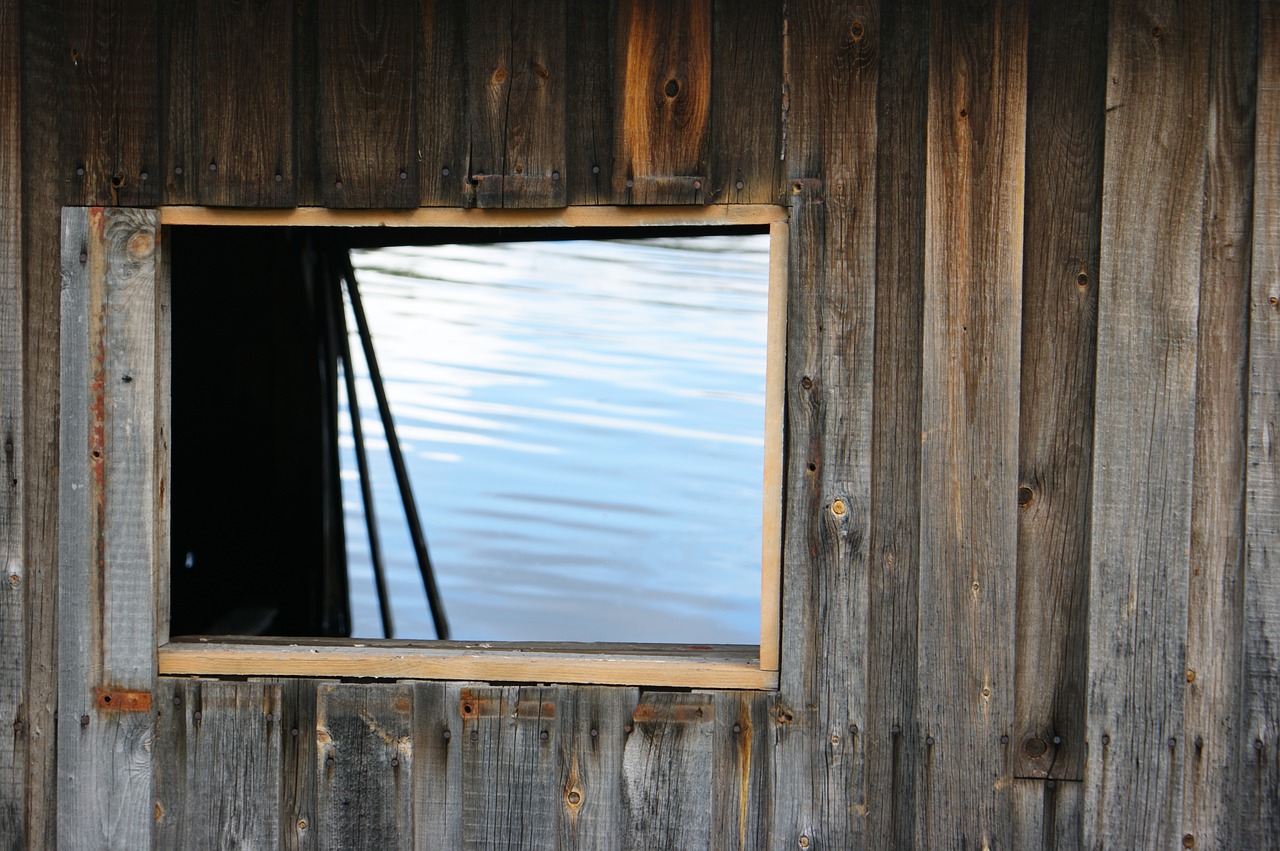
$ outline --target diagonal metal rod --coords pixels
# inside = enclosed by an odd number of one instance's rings
[[[342,264],[342,273],[352,308],[379,410],[419,567],[438,639],[449,638],[449,629],[432,566],[430,562],[425,539],[407,471],[373,346],[372,340],[348,252],[339,252],[339,260]]]
[[[376,590],[384,636],[388,638],[394,638],[394,629],[377,524],[373,491],[361,419],[351,352],[345,306],[342,296],[340,278],[334,276],[335,296],[335,305],[340,352],[341,356],[358,471]]]

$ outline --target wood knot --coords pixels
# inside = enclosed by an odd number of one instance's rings
[[[859,42],[865,37],[865,26],[862,20],[859,19],[852,22],[849,29],[850,38],[854,42]]]
[[[1037,736],[1033,736],[1024,742],[1023,749],[1026,756],[1031,759],[1039,759],[1043,757],[1048,749],[1048,744],[1041,738]]]
[[[1034,493],[1031,487],[1024,485],[1019,487],[1017,497],[1019,505],[1023,507],[1029,506],[1033,500]]]
[[[535,63],[533,70],[536,75],[541,79],[545,79],[549,77],[549,70],[541,64]]]
[[[126,246],[129,255],[135,259],[141,260],[153,255],[155,244],[154,234],[148,231],[140,231],[133,234],[129,239]]]
[[[491,78],[493,83],[500,84],[506,80],[508,76],[508,70],[503,66],[499,66],[493,73]]]
[[[680,82],[676,79],[668,79],[664,87],[664,94],[669,98],[674,99],[679,95],[681,87]]]

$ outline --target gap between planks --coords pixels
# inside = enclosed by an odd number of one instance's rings
[[[699,207],[667,207],[583,206],[552,209],[519,209],[421,208],[406,210],[365,210],[310,207],[287,209],[251,209],[190,206],[165,206],[159,208],[162,226],[256,226],[403,227],[597,227],[715,225],[766,225],[787,221],[787,208],[771,205],[714,205]]]

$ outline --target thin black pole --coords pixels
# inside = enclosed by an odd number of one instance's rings
[[[392,614],[386,582],[376,517],[374,498],[357,394],[345,307],[341,294],[340,277],[335,276],[333,282],[336,292],[337,329],[353,437],[371,559],[383,630],[385,638],[392,638],[394,631]]]
[[[340,257],[349,297],[382,421],[394,469],[433,620],[438,639],[449,638],[449,629],[427,548],[410,482],[382,380],[349,254],[343,252]]]

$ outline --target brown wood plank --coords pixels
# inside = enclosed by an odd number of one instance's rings
[[[428,206],[471,206],[473,189],[468,181],[469,157],[468,93],[467,58],[469,4],[464,0],[424,0],[421,7],[422,41],[424,53],[420,66],[423,77],[418,102],[419,142],[422,152],[421,170],[422,204]]]
[[[416,48],[418,33],[417,5],[406,0],[383,0],[356,4],[319,0],[319,182],[325,207],[413,208],[419,204],[418,157],[416,123]]]
[[[1012,797],[1014,809],[1012,847],[1029,851],[1073,851],[1082,847],[1080,833],[1083,796],[1083,783],[1078,781],[1062,781],[1034,779],[1014,779]]]
[[[153,750],[156,785],[153,840],[155,848],[275,847],[279,836],[281,811],[281,686],[277,684],[160,679],[156,691],[156,736]]]
[[[710,695],[695,693],[643,692],[633,716],[622,759],[626,816],[622,846],[626,849],[652,849],[661,848],[710,849],[712,802],[712,748],[714,729],[714,700]]]
[[[1257,4],[1252,0],[1216,4],[1212,23],[1208,126],[1199,297],[1193,483],[1192,488],[1186,709],[1183,737],[1189,744],[1184,775],[1182,833],[1194,838],[1197,847],[1242,847],[1236,810],[1239,761],[1243,608],[1244,517],[1251,239],[1253,204],[1254,116],[1257,62]]]
[[[154,177],[161,181],[163,202],[170,204],[190,204],[196,201],[199,176],[196,166],[197,116],[199,109],[196,51],[199,0],[170,0],[161,4],[159,30],[161,34],[158,47],[162,80],[160,93],[162,126],[160,173]]]
[[[315,736],[316,809],[314,825],[316,847],[323,849],[356,848],[413,849],[412,743],[412,692],[409,686],[394,684],[321,684],[318,689]]]
[[[0,836],[12,848],[26,845],[25,813],[27,740],[24,721],[24,660],[27,650],[23,546],[23,337],[22,161],[21,24],[16,3],[0,4],[0,452],[0,619],[0,730],[10,729],[14,732],[0,739]]]
[[[879,21],[877,9],[816,0],[788,5],[786,83],[790,94],[789,135],[806,141],[788,152],[790,219],[788,293],[786,513],[784,527],[780,689],[775,709],[774,808],[769,847],[857,848],[866,842],[866,752],[850,729],[867,726],[868,556],[871,503],[872,380],[874,372],[876,241],[875,205]]]
[[[634,709],[639,704],[639,691],[632,688],[578,688],[566,691],[559,704],[565,714],[560,723],[561,796],[562,806],[556,847],[565,851],[615,851],[622,848],[627,815],[623,798],[623,756]]]
[[[984,5],[941,4],[931,15],[922,423],[919,648],[921,734],[925,735],[917,842],[921,847],[1000,846],[1008,843],[1011,831],[1011,753],[1001,738],[1011,732],[1014,704],[1013,653],[1017,540],[1017,475],[1027,23],[1026,5],[1011,0]]]
[[[713,16],[710,163],[711,192],[707,196],[718,203],[772,203],[783,197],[780,184],[782,163],[780,158],[782,78],[782,5],[774,0],[714,0]]]
[[[415,755],[414,776],[415,848],[462,848],[463,764],[464,726],[460,710],[460,697],[462,686],[456,683],[416,683],[412,685],[414,705],[413,730]]]
[[[565,102],[568,71],[565,65],[565,6],[563,0],[533,4],[509,0],[498,0],[482,4],[470,3],[468,35],[470,134],[470,174],[477,207],[556,207],[565,205]]]
[[[149,847],[151,832],[152,777],[149,750],[154,720],[150,698],[156,675],[154,643],[154,456],[156,266],[159,250],[157,216],[154,212],[120,209],[68,210],[63,221],[62,421],[60,482],[59,611],[81,613],[59,621],[59,785],[58,848]]]
[[[290,0],[255,0],[236,4],[198,3],[193,10],[195,37],[190,60],[198,94],[192,166],[199,204],[263,207],[295,205],[293,149],[293,93],[292,80],[295,4]]]
[[[678,0],[658,5],[641,0],[618,0],[614,140],[614,191],[619,200],[639,204],[702,204],[709,198],[707,179],[711,117],[711,0]]]
[[[26,647],[24,657],[24,731],[27,746],[26,801],[27,843],[30,848],[56,848],[56,789],[57,626],[58,478],[48,472],[58,469],[61,287],[60,266],[61,208],[64,177],[60,172],[61,57],[62,53],[60,11],[56,3],[20,3],[22,18],[22,102],[24,106],[22,162],[23,362],[23,434],[21,475],[25,516],[22,528],[24,560]]]
[[[714,851],[745,851],[767,847],[773,800],[772,728],[770,712],[775,696],[768,692],[719,692],[714,697],[715,727],[713,738],[713,756],[712,777],[713,803],[711,847]]]
[[[614,203],[613,175],[614,65],[613,50],[617,42],[615,27],[615,3],[598,0],[566,0],[566,66],[568,70],[566,124],[566,201],[571,204],[593,205]]]
[[[159,11],[156,2],[131,3],[126,0],[86,0],[62,11],[61,24],[63,31],[63,94],[60,177],[68,181],[67,196],[72,203],[92,204],[154,205],[160,199],[158,130],[160,105],[157,60]]]
[[[1275,847],[1280,844],[1280,587],[1280,381],[1276,368],[1280,358],[1280,9],[1275,2],[1263,2],[1259,16],[1252,275],[1250,322],[1245,565],[1244,590],[1243,716],[1237,761],[1240,767],[1238,809],[1240,847]]]
[[[1183,739],[1194,435],[1198,300],[1203,201],[1209,25],[1207,6],[1119,1],[1112,4],[1110,21],[1093,476],[1087,759],[1083,837],[1089,847],[1175,846],[1181,840],[1182,771],[1192,743]]]
[[[1088,541],[1101,196],[1106,59],[1106,41],[1097,36],[1106,26],[1106,2],[1031,4],[1029,16],[1027,137],[1019,457],[1015,719],[1012,741],[1015,776],[1081,779],[1084,771],[1088,616]]]
[[[459,695],[459,712],[463,721],[461,834],[463,849],[513,849],[554,847],[563,792],[559,770],[562,714],[559,705],[567,690],[552,688],[491,688],[475,687],[462,689]]]
[[[928,42],[917,35],[928,27],[928,3],[923,0],[885,5],[880,18],[877,108],[877,198],[875,338],[871,467],[871,517],[868,572],[867,713],[862,731],[867,753],[867,800],[882,802],[867,809],[867,846],[902,850],[915,847],[918,754],[923,750],[917,723],[921,413],[924,287],[926,137]]]

